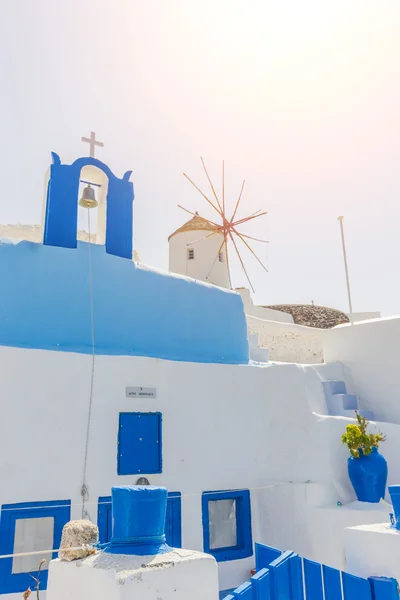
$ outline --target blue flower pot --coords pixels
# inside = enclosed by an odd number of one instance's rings
[[[375,446],[370,455],[364,456],[360,450],[360,458],[349,457],[348,462],[348,474],[356,494],[358,500],[363,502],[378,503],[385,495],[388,469],[386,460],[378,451]]]
[[[388,489],[391,499],[393,507],[394,513],[394,518],[393,527],[398,530],[400,530],[400,485],[393,485],[388,487]]]

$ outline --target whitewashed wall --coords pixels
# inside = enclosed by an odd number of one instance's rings
[[[374,319],[378,319],[381,318],[381,313],[377,311],[375,312],[362,312],[352,313],[351,317],[352,317],[353,322],[357,322]],[[350,318],[350,313],[346,315]]]
[[[298,365],[238,366],[182,363],[136,357],[114,357],[98,356],[96,362],[93,407],[88,462],[89,514],[96,521],[98,496],[108,495],[113,484],[134,484],[138,477],[116,475],[118,416],[119,411],[161,411],[163,415],[163,474],[147,476],[151,482],[182,493],[183,547],[202,550],[201,492],[208,490],[251,488],[253,539],[283,548],[291,548],[309,557],[340,566],[343,558],[342,527],[376,520],[376,513],[371,515],[348,509],[338,512],[335,502],[355,500],[347,478],[346,449],[340,444],[340,436],[349,420],[315,414],[324,410],[321,377],[340,378],[344,376],[342,365],[303,366]],[[84,355],[0,347],[0,397],[2,417],[0,421],[0,503],[72,499],[72,518],[80,518],[80,497],[92,357]],[[254,562],[253,558],[219,564],[220,589],[236,586],[247,579]],[[400,435],[393,425],[386,447],[392,482],[400,482]],[[126,399],[125,386],[151,386],[157,388],[157,399]],[[330,549],[325,549],[327,532],[333,537]]]
[[[321,334],[322,330],[289,323],[266,320],[251,316],[246,313],[246,316],[249,332],[258,335],[258,342],[260,347],[264,347],[269,349],[269,359],[273,361],[306,364],[322,363],[324,359],[323,354]]]
[[[212,232],[204,230],[179,232],[173,235],[169,240],[169,272],[183,275],[222,287],[230,288],[229,277],[226,258],[225,246],[220,247],[224,239],[222,234],[217,233],[209,237],[206,237]],[[194,249],[194,260],[188,260],[188,248]],[[222,252],[223,262],[218,261],[218,251]]]
[[[254,305],[251,297],[249,289],[245,288],[236,288],[236,292],[240,294],[242,298],[246,315],[253,316],[261,319],[280,322],[290,323],[294,323],[292,315],[288,313],[281,311],[274,310],[269,308],[265,308],[261,306]]]
[[[400,317],[392,317],[372,321],[340,326],[323,332],[323,340],[324,356],[326,361],[341,360],[351,372],[354,385],[354,392],[358,394],[360,401],[360,408],[371,409],[378,420],[400,424],[400,402],[399,379],[400,351]]]

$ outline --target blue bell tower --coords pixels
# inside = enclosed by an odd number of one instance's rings
[[[78,198],[81,172],[84,167],[91,166],[100,169],[108,179],[108,186],[106,198],[105,248],[107,253],[124,258],[132,259],[133,243],[133,206],[134,194],[133,183],[129,181],[132,171],[127,171],[121,179],[115,176],[107,165],[94,157],[94,146],[103,144],[96,141],[93,131],[90,138],[81,138],[90,143],[90,156],[79,158],[70,165],[62,164],[60,158],[56,153],[52,152],[53,163],[50,168],[50,177],[47,190],[44,232],[44,245],[48,245],[69,248],[77,248],[78,206]]]

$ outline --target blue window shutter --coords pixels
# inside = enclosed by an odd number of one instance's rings
[[[118,475],[146,474],[162,473],[162,418],[161,413],[157,412],[153,413],[137,413],[120,413],[119,424],[118,449]]]
[[[70,519],[70,500],[62,500],[60,501],[53,501],[33,502],[3,505],[1,507],[0,536],[0,555],[14,553],[14,541],[17,519],[30,519],[48,517],[54,518],[54,531],[53,536],[52,549],[59,548],[63,527]],[[21,593],[31,586],[33,581],[30,575],[38,577],[37,571],[29,573],[12,573],[13,558],[0,559],[0,594],[15,593]],[[45,590],[47,586],[48,570],[40,572],[40,590]],[[42,555],[48,562],[53,558],[57,558],[57,553]],[[42,557],[38,554],[38,566]]]
[[[172,492],[168,494],[166,518],[166,526],[165,530],[166,536],[166,543],[173,548],[182,548],[181,521],[181,494],[178,492]]]
[[[101,544],[109,542],[111,540],[112,532],[112,513],[111,496],[106,496],[104,497],[99,497],[98,502],[98,520],[97,520],[99,531],[99,541]]]
[[[251,514],[250,490],[228,490],[226,491],[207,491],[202,494],[202,511],[203,533],[203,542],[204,552],[211,554],[219,562],[234,560],[250,557],[253,553]],[[234,546],[211,549],[210,545],[210,528],[209,505],[209,501],[219,501],[222,500],[236,500],[236,530],[237,544]]]

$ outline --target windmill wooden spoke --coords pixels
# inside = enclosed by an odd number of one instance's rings
[[[225,187],[224,168],[224,161],[222,161],[222,208],[223,216],[225,216]]]
[[[266,272],[268,272],[268,270],[262,262],[258,257],[250,246],[243,238],[241,234],[235,230],[233,231],[238,235],[241,240],[246,246],[254,256],[256,259]]]
[[[203,217],[201,217],[201,218],[209,223],[219,229],[223,229],[224,228],[220,225],[210,220]],[[185,211],[194,216],[200,216],[199,214],[191,211],[178,204],[178,207]]]
[[[215,198],[217,202],[219,208],[222,214],[222,208],[221,206],[214,187],[210,178],[208,172],[206,168],[205,163],[202,157],[201,156],[201,161],[208,180]]]
[[[241,198],[243,191],[245,183],[245,180],[243,180],[242,186],[240,192],[236,205],[234,212],[230,221],[230,223],[232,223],[236,214]]]
[[[244,272],[249,283],[250,287],[254,294],[254,289],[252,285],[251,281],[248,275],[247,271],[245,267],[234,239],[231,232],[229,232],[229,235],[232,241],[239,259]]]
[[[221,232],[221,230],[216,230],[205,236],[196,240],[196,241],[188,243],[187,246],[190,246],[208,238],[216,234]]]
[[[178,204],[178,207],[185,211],[186,212],[194,216],[196,216],[196,213],[193,212],[189,210]]]
[[[235,236],[243,243],[266,272],[269,271],[246,240],[264,243],[269,243],[269,241],[245,234],[240,233],[236,228],[243,224],[262,216],[267,215],[267,211],[258,210],[246,217],[235,220],[243,195],[245,184],[245,180],[243,180],[235,205],[231,219],[227,218],[225,210],[225,164],[222,160],[222,190],[221,197],[217,192],[212,181],[202,156],[200,159],[209,184],[211,188],[216,204],[185,174],[184,175],[187,179],[220,216],[222,223],[218,223],[214,222],[209,219],[204,219],[198,214],[190,211],[179,205],[185,211],[203,221],[202,225],[197,228],[211,231],[188,245],[196,244],[211,237],[217,233],[223,235],[223,240],[207,276],[206,279],[209,277],[220,254],[223,247],[225,248],[226,263],[226,267],[228,271],[229,284],[232,289],[232,284],[229,259],[229,241],[231,240],[235,251],[237,255],[243,271],[247,279],[250,288],[254,293],[254,288],[239,250]],[[191,228],[196,229],[197,223],[194,219]]]
[[[259,242],[266,243],[271,243],[267,240],[264,240],[247,235],[246,235],[242,233],[240,235],[243,237]]]
[[[231,224],[234,226],[238,226],[236,225],[242,224],[251,220],[262,216],[268,214],[266,210],[265,212],[261,212],[260,214],[256,214],[249,217],[247,217],[233,223]]]
[[[206,277],[207,280],[208,278],[211,273],[218,258],[219,254],[220,253],[223,246],[225,242],[225,237],[221,244],[215,258],[211,267]]]
[[[188,180],[197,190],[205,199],[214,209],[221,217],[223,214],[209,199],[188,176],[185,173],[183,174]]]

